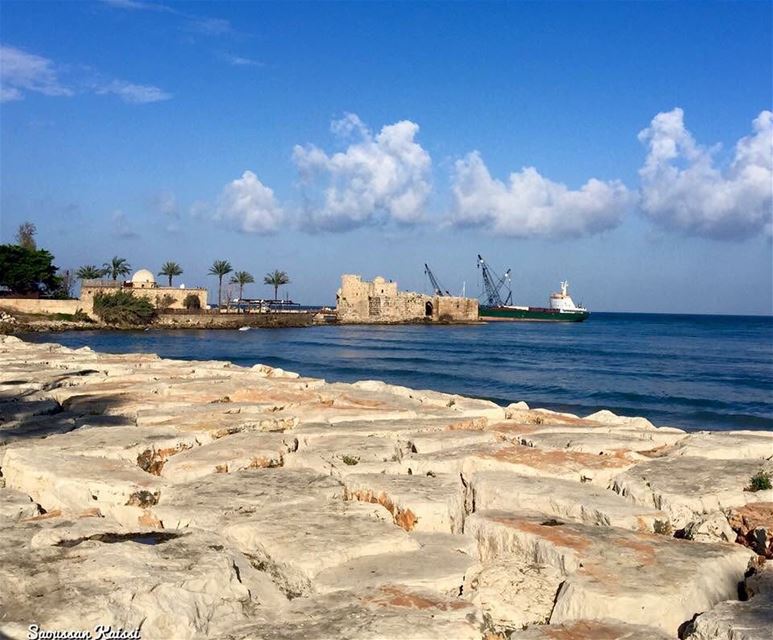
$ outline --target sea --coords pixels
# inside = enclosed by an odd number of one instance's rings
[[[584,415],[606,408],[619,415],[642,416],[660,426],[667,425],[692,430],[773,429],[773,317],[595,313],[584,323],[520,323],[498,322],[476,325],[364,325],[238,330],[80,331],[30,335],[27,339],[40,342],[57,342],[70,347],[88,346],[98,351],[118,353],[156,353],[163,357],[192,360],[226,360],[245,367],[260,363],[331,381],[381,380],[418,389],[429,389],[488,399],[502,405],[524,400],[531,406]]]

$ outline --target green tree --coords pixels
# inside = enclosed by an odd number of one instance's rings
[[[168,282],[170,288],[172,285],[172,278],[175,276],[179,276],[184,272],[178,263],[169,261],[163,264],[161,270],[158,274],[159,275],[168,277]]]
[[[264,284],[269,285],[274,287],[274,300],[277,300],[278,288],[283,285],[291,283],[287,272],[276,270],[272,273],[268,273],[264,278]]]
[[[0,245],[0,285],[8,287],[14,293],[24,294],[37,292],[51,294],[61,286],[61,279],[56,275],[57,267],[53,265],[53,255],[45,250],[30,249],[19,245],[9,245]]]
[[[133,295],[131,291],[118,290],[112,293],[98,292],[94,297],[93,306],[94,312],[100,319],[109,324],[132,325],[140,325],[147,324],[152,321],[156,314],[156,310],[147,298]]]
[[[236,271],[230,280],[230,284],[237,284],[239,287],[239,299],[242,300],[243,289],[246,284],[254,283],[255,281],[253,276],[249,273],[245,271]]]
[[[131,271],[131,267],[127,260],[123,258],[119,258],[118,256],[114,256],[110,262],[104,264],[105,274],[110,275],[112,280],[116,280],[121,276],[128,275]]]
[[[78,279],[82,280],[99,279],[103,277],[107,274],[107,270],[103,268],[100,268],[95,265],[84,265],[77,270],[75,275]]]
[[[27,221],[19,225],[16,236],[17,244],[25,249],[36,250],[37,248],[34,237],[37,231],[36,226],[32,223]]]
[[[222,280],[224,276],[233,271],[232,265],[226,260],[216,260],[210,268],[208,274],[217,276],[219,280],[218,291],[218,307],[222,306]]]

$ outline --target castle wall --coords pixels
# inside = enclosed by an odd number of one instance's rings
[[[429,321],[454,322],[469,322],[478,320],[478,300],[468,298],[427,295],[414,292],[399,292],[396,283],[378,277],[371,281],[363,281],[359,275],[342,275],[341,287],[337,293],[337,314],[340,322],[365,323],[369,322],[378,323]]]
[[[88,313],[92,310],[90,305],[87,309],[82,301],[78,300],[29,299],[17,298],[6,298],[0,298],[0,310],[8,312],[12,312],[32,314],[74,314],[80,309]]]
[[[201,288],[188,288],[184,289],[172,287],[122,287],[119,283],[115,285],[108,281],[102,285],[91,285],[84,283],[81,289],[80,303],[88,313],[93,310],[93,300],[95,295],[100,292],[110,293],[120,290],[124,290],[132,293],[136,296],[147,298],[156,308],[161,308],[165,296],[169,296],[171,302],[163,308],[176,309],[185,309],[184,302],[188,295],[193,294],[198,298],[202,309],[207,309],[207,289]]]

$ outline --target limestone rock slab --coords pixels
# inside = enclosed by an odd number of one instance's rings
[[[413,551],[379,554],[359,557],[321,572],[314,579],[314,590],[320,593],[345,590],[353,590],[398,584],[414,589],[431,591],[457,597],[463,585],[466,572],[476,563],[476,559],[456,548],[450,546],[442,538],[435,543],[426,537],[420,549]]]
[[[526,515],[501,512],[477,512],[467,518],[465,531],[477,538],[482,561],[487,562],[503,555],[513,555],[526,561],[550,564],[567,576],[558,594],[550,620],[554,624],[586,619],[599,620],[610,618],[636,624],[652,625],[674,635],[684,622],[722,601],[737,597],[738,584],[742,581],[753,554],[739,545],[699,544],[651,534],[637,533],[610,527],[595,527],[556,520],[540,514]]]
[[[270,433],[243,432],[221,438],[213,442],[184,451],[170,458],[161,469],[160,475],[174,482],[186,482],[214,473],[227,473],[252,468],[265,468],[282,466],[286,454],[297,449],[297,441],[294,437]]]
[[[704,431],[687,435],[668,455],[717,459],[773,459],[773,433],[761,431],[741,431],[715,432]]]
[[[465,478],[470,490],[469,510],[495,510],[512,512],[535,510],[546,514],[591,525],[613,526],[636,531],[659,532],[668,530],[670,525],[666,514],[651,507],[635,505],[611,491],[586,483],[581,483],[555,478],[519,475],[502,471],[482,471]]]
[[[0,519],[4,518],[11,521],[16,521],[25,518],[33,517],[39,514],[39,509],[37,504],[27,495],[21,492],[5,487],[0,487]]]
[[[165,483],[160,479],[143,471],[136,465],[124,460],[70,455],[57,455],[54,451],[34,448],[24,449],[19,448],[6,451],[2,468],[7,487],[25,492],[47,511],[59,510],[74,514],[96,510],[112,515],[119,520],[131,524],[142,523],[149,519],[147,509],[157,503]]]
[[[564,579],[563,573],[551,565],[526,562],[518,558],[503,556],[485,564],[475,566],[465,577],[463,592],[465,598],[481,609],[486,628],[493,633],[502,634],[532,625],[544,624],[549,621],[559,587]]]
[[[559,625],[553,625],[533,626],[528,629],[514,633],[510,636],[511,640],[673,640],[674,636],[649,626],[627,624],[616,620],[588,621],[583,620]]]
[[[437,473],[462,473],[469,475],[485,470],[498,470],[525,475],[560,478],[582,482],[588,481],[604,486],[615,476],[636,464],[636,460],[631,459],[624,455],[601,456],[587,453],[558,450],[548,450],[520,445],[504,444],[492,444],[453,448],[430,454],[407,454],[400,463],[405,472],[416,474]]]
[[[173,637],[183,639],[217,635],[222,625],[231,625],[237,620],[246,620],[248,611],[261,606],[262,600],[276,608],[281,601],[270,584],[251,577],[250,572],[258,573],[245,563],[237,570],[238,554],[224,546],[219,539],[193,532],[181,535],[169,531],[161,537],[157,533],[123,527],[110,519],[96,518],[74,521],[48,518],[5,529],[0,537],[0,629],[2,637],[27,638],[27,625],[34,623],[45,629],[93,630],[98,623],[127,628],[142,627],[142,638],[157,640]]]
[[[761,573],[747,582],[753,582],[754,591],[752,597],[747,601],[735,601],[723,602],[698,616],[690,625],[685,637],[691,640],[769,640],[773,634],[773,567],[767,565]]]
[[[418,590],[402,585],[386,585],[381,587],[350,592],[338,592],[307,598],[295,598],[280,620],[236,627],[226,637],[230,640],[294,640],[300,638],[307,640],[383,640],[387,639],[416,640],[481,640],[481,621],[474,606],[458,598],[452,598],[432,591]]]
[[[381,507],[354,502],[338,502],[320,505],[309,505],[302,509],[289,510],[283,506],[261,512],[259,517],[240,520],[223,528],[222,533],[257,565],[270,572],[285,593],[295,596],[310,593],[313,581],[320,572],[361,557],[418,550],[421,546],[403,530],[387,520]]]
[[[346,499],[381,504],[389,511],[397,525],[408,531],[416,531],[458,533],[462,531],[465,513],[463,486],[458,476],[444,474],[430,476],[377,474],[352,474],[341,478],[345,488],[344,496]]]
[[[279,468],[251,469],[225,474],[214,474],[189,482],[169,485],[162,493],[157,504],[152,509],[153,516],[162,522],[164,527],[173,529],[198,528],[219,532],[225,525],[256,517],[282,506],[289,511],[302,510],[334,500],[340,500],[343,488],[340,482],[329,476],[321,475],[305,469]]]
[[[684,456],[664,458],[638,464],[615,477],[611,485],[615,491],[637,504],[654,507],[667,513],[676,529],[683,528],[698,516],[720,510],[755,502],[773,502],[773,490],[753,492],[744,490],[749,486],[752,476],[761,470],[773,471],[773,461],[710,459]]]

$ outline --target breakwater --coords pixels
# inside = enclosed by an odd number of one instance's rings
[[[239,367],[227,362],[165,360],[150,354],[111,355],[0,336],[0,530],[0,584],[14,587],[0,590],[0,634],[26,638],[30,623],[49,630],[88,629],[100,624],[142,630],[142,638],[514,638],[725,638],[741,627],[748,638],[769,638],[773,597],[773,578],[763,559],[773,554],[773,492],[764,482],[773,469],[773,432],[689,433],[602,411],[585,417],[396,386],[380,382],[330,383],[262,365]]]

